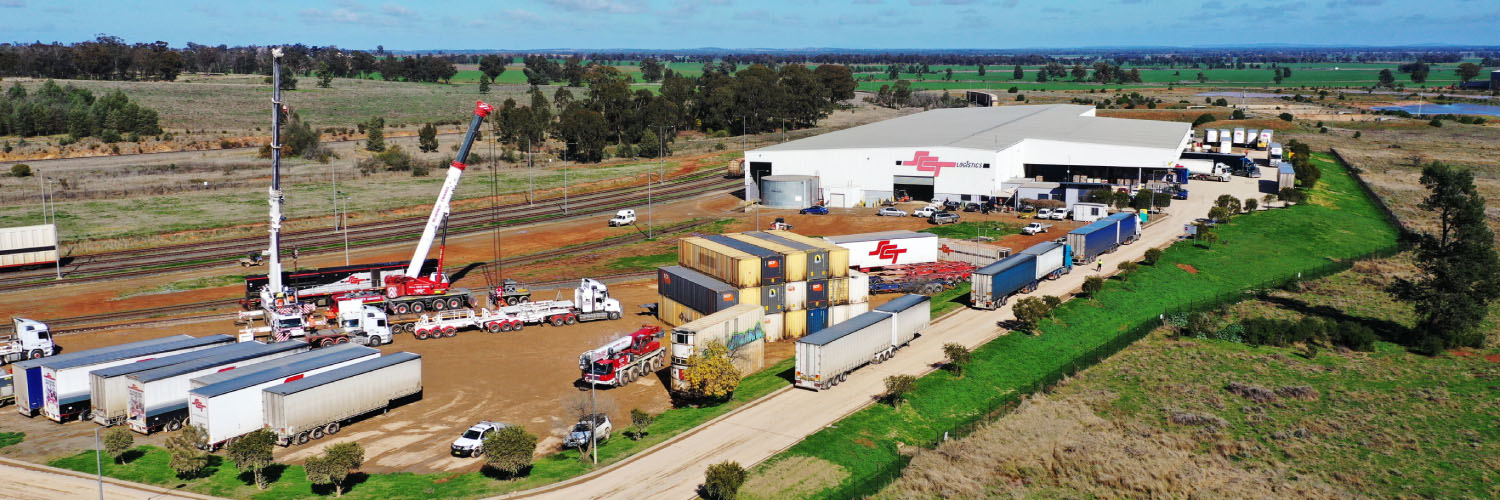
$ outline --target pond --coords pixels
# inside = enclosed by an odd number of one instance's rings
[[[1396,110],[1405,111],[1413,114],[1432,115],[1448,114],[1461,115],[1483,115],[1500,117],[1500,106],[1474,104],[1468,103],[1454,103],[1450,104],[1424,104],[1420,106],[1416,105],[1383,106],[1373,107],[1374,110]]]

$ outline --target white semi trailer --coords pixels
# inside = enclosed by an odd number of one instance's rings
[[[309,350],[312,346],[302,341],[288,341],[268,344],[257,342],[240,343],[233,349],[195,360],[129,375],[129,414],[128,423],[131,430],[145,435],[157,430],[177,431],[188,419],[187,398],[191,378],[233,370],[241,366],[249,366],[259,362],[284,357]]]
[[[264,427],[263,389],[299,380],[306,377],[379,357],[379,350],[364,346],[345,344],[338,346],[302,353],[255,365],[249,368],[193,379],[194,388],[189,391],[189,423],[205,432],[208,449],[216,449],[232,439]],[[223,378],[235,372],[241,372],[237,377]],[[197,385],[206,380],[214,383]]]
[[[234,342],[234,337],[227,335],[212,335],[198,338],[190,338],[176,341],[121,350],[103,352],[59,362],[56,358],[45,358],[41,368],[44,398],[40,413],[50,419],[60,423],[75,417],[81,417],[90,413],[90,371],[154,359],[159,357],[206,349]]]
[[[893,356],[896,350],[910,342],[919,331],[928,327],[930,320],[930,297],[910,293],[873,310],[797,340],[794,379],[794,386],[817,390],[828,389],[844,381],[850,372],[869,363],[879,363]]]
[[[422,389],[421,357],[414,353],[398,352],[264,389],[262,393],[265,427],[275,433],[279,445],[303,444],[338,432],[347,421],[376,411],[389,409],[393,401],[421,394]]]
[[[117,351],[184,340],[193,338],[185,334],[154,339],[76,352],[69,352],[45,359],[33,359],[17,362],[10,367],[14,380],[15,400],[19,413],[32,418],[39,411],[44,401],[41,367],[44,362],[61,362],[111,351]]]
[[[239,344],[227,344],[206,349],[90,371],[89,378],[92,421],[104,426],[110,426],[123,422],[128,416],[129,392],[129,375],[145,371],[195,360],[207,356],[214,355],[236,348]]]

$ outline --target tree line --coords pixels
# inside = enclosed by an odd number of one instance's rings
[[[26,137],[41,135],[68,134],[66,141],[75,141],[85,137],[96,136],[107,142],[118,142],[125,136],[154,135],[162,133],[158,123],[158,113],[131,100],[121,91],[115,90],[97,98],[91,91],[70,85],[60,86],[49,79],[34,92],[29,92],[18,83],[11,86],[0,100],[0,136],[15,135]]]

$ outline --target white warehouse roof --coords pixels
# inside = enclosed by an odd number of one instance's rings
[[[761,148],[756,151],[768,152],[845,149],[919,147],[948,147],[1000,151],[1029,139],[1035,140],[1181,150],[1185,145],[1189,123],[1096,117],[1092,106],[1065,104],[938,109]]]

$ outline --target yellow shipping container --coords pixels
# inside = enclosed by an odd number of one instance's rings
[[[829,296],[830,304],[848,304],[850,296],[850,288],[851,280],[848,278],[836,278],[828,280],[830,291]]]
[[[676,327],[694,321],[703,317],[703,314],[665,296],[659,296],[658,309],[657,311],[658,319],[672,327]]]
[[[783,255],[785,266],[784,270],[786,282],[807,281],[807,252],[770,241],[757,238],[741,233],[731,233],[724,236],[776,252]]]
[[[848,276],[849,266],[849,254],[847,248],[839,246],[821,238],[816,238],[805,236],[789,231],[774,231],[770,233],[801,243],[826,249],[829,255],[829,278],[842,278]]]
[[[795,339],[806,335],[807,331],[807,318],[805,310],[784,312],[784,319],[782,339]]]
[[[761,258],[703,238],[690,237],[680,240],[679,249],[679,265],[698,271],[739,288],[755,287],[760,285]]]

